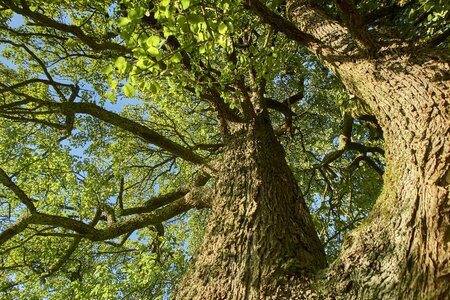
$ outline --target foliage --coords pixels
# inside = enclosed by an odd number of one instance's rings
[[[338,79],[300,45],[267,25],[235,0],[209,1],[205,0],[155,1],[51,1],[29,0],[18,4],[13,1],[0,1],[0,37],[2,55],[0,73],[0,198],[1,234],[0,293],[11,299],[141,299],[161,299],[168,296],[199,248],[209,211],[200,205],[187,205],[182,198],[199,187],[212,188],[215,181],[204,174],[209,162],[219,161],[226,137],[224,122],[239,122],[247,117],[242,97],[248,90],[264,89],[272,125],[286,151],[286,157],[310,207],[319,232],[331,261],[336,256],[345,233],[359,224],[368,213],[380,190],[383,170],[382,138],[374,133],[373,123],[352,119],[351,140],[360,145],[357,151],[340,143],[346,115],[354,109],[354,103]],[[399,32],[406,41],[437,44],[444,48],[449,45],[447,40],[449,7],[446,1],[367,1],[357,4],[372,30],[390,28]],[[267,5],[282,15],[284,7],[279,1],[268,1]],[[338,18],[333,5],[319,3],[323,8]],[[42,214],[33,218],[33,209]]]

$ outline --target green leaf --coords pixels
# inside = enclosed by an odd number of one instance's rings
[[[234,26],[232,22],[227,22],[228,29],[230,32],[234,32]]]
[[[189,8],[190,4],[190,0],[183,0],[181,1],[183,9],[185,9]]]
[[[132,83],[129,83],[125,84],[123,89],[124,91],[125,96],[129,98],[131,98],[135,96],[135,90],[134,85],[130,84]]]
[[[179,63],[182,59],[182,55],[180,53],[176,53],[172,56],[171,61],[175,63]]]
[[[106,75],[110,74],[113,70],[113,66],[112,65],[108,65],[102,69],[102,73]]]
[[[151,92],[155,94],[158,93],[159,89],[159,85],[156,83],[152,81],[153,82],[150,82],[149,88]]]
[[[197,24],[201,22],[204,22],[204,20],[203,16],[196,14],[190,14],[188,17],[188,21],[193,24]]]
[[[157,57],[159,54],[159,49],[155,47],[149,47],[147,50],[148,54],[149,54],[154,57]]]
[[[114,102],[115,104],[117,100],[115,94],[116,93],[111,92],[107,92],[102,96],[105,98],[109,100],[110,100],[110,102],[114,104]]]
[[[118,84],[116,80],[115,81],[112,77],[108,79],[108,83],[111,89],[114,90],[116,89],[117,85]]]
[[[126,17],[121,17],[120,19],[119,17],[118,23],[117,23],[119,27],[123,27],[127,25],[133,21],[130,18]]]
[[[137,20],[141,19],[144,15],[145,9],[143,7],[137,6],[139,7],[135,7],[128,10],[128,17],[132,20]]]
[[[143,56],[147,56],[147,53],[145,49],[141,48],[136,48],[132,50],[133,54],[134,59],[135,58],[139,58],[138,59],[142,57]]]
[[[162,0],[160,4],[161,6],[165,7],[169,5],[170,4],[170,0]]]
[[[149,64],[149,60],[147,59],[139,59],[136,64],[137,67],[144,70],[148,68]]]
[[[121,74],[123,74],[125,71],[127,67],[128,62],[127,61],[124,57],[121,56],[117,58],[114,64],[118,73]]]
[[[161,41],[160,37],[159,37],[155,35],[151,36],[146,40],[146,42],[147,46],[150,47],[155,47],[159,45]]]
[[[224,23],[223,22],[219,24],[218,29],[219,33],[221,34],[225,34],[227,32],[228,28],[228,26]]]

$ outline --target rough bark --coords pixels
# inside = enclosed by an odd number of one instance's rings
[[[179,288],[176,299],[446,299],[450,294],[450,209],[449,199],[450,177],[450,101],[449,62],[434,51],[407,47],[396,41],[381,41],[382,48],[375,54],[358,48],[351,31],[316,8],[303,3],[309,1],[287,1],[289,20],[305,35],[299,35],[291,25],[278,29],[308,48],[333,70],[351,92],[374,114],[384,133],[387,165],[384,190],[367,221],[348,236],[338,259],[323,273],[317,272],[326,266],[324,255],[301,195],[282,155],[283,151],[274,138],[271,130],[264,129],[235,132],[226,146],[220,176],[217,181],[212,216],[200,253],[187,277]],[[248,1],[249,7],[274,27],[282,23],[275,14],[269,12],[256,1]],[[296,281],[289,281],[290,273],[296,273]],[[289,283],[293,292],[285,292]],[[304,290],[313,288],[313,292],[307,294]],[[314,279],[319,274],[325,274],[322,278]]]
[[[346,28],[310,7],[291,1],[289,13],[292,21],[301,30],[324,42],[341,55],[322,57],[325,61],[341,79],[349,91],[365,102],[376,117],[384,131],[387,167],[384,190],[369,218],[363,225],[348,236],[340,256],[330,269],[325,280],[326,288],[322,293],[341,299],[448,299],[450,292],[450,211],[449,197],[450,177],[449,165],[450,161],[450,86],[448,61],[429,48],[420,50],[393,43],[382,49],[373,57],[355,50],[345,53],[346,45],[352,45],[352,37]]]
[[[288,284],[291,275],[295,273],[310,273],[326,266],[325,254],[315,231],[313,223],[299,189],[285,161],[283,149],[276,140],[272,130],[267,128],[262,130],[243,130],[234,134],[227,144],[216,185],[216,192],[212,206],[212,214],[205,238],[195,262],[187,277],[179,287],[174,299],[269,299],[280,293],[284,294],[283,298],[290,297],[289,292],[285,291],[280,292],[279,287]]]

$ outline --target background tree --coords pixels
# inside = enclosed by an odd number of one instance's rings
[[[190,258],[195,257],[173,297],[181,299],[246,299],[327,296],[351,298],[445,298],[449,291],[448,278],[448,192],[449,132],[448,91],[448,3],[423,1],[337,1],[329,3],[302,1],[163,1],[158,2],[126,1],[96,2],[0,1],[2,51],[0,116],[2,133],[0,177],[3,221],[0,239],[2,255],[2,292],[9,297],[86,298],[157,298],[170,294],[186,268]],[[365,218],[380,190],[385,150],[387,162],[383,191],[367,221],[349,235],[338,259],[327,269],[326,256],[330,262],[337,256],[343,236]]]

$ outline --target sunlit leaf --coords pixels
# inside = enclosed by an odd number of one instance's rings
[[[129,98],[133,98],[135,95],[135,89],[133,84],[129,83],[128,83],[126,84],[125,84],[123,89],[124,91],[125,96]]]

